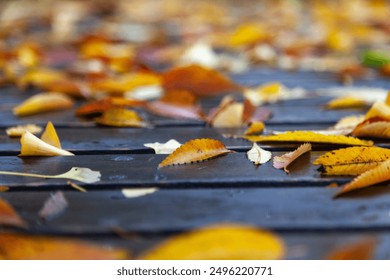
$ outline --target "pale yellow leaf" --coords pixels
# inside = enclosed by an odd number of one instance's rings
[[[390,121],[377,121],[375,122],[371,122],[363,123],[357,126],[352,133],[354,136],[363,137],[384,138],[390,138]]]
[[[272,156],[272,153],[261,148],[255,143],[253,143],[253,147],[247,152],[247,156],[250,161],[251,161],[256,165],[264,164],[270,160]]]
[[[45,142],[28,132],[25,132],[22,136],[20,140],[21,144],[21,152],[18,156],[73,156],[74,154],[62,149],[60,149]]]
[[[49,121],[42,135],[41,136],[41,140],[45,142],[50,145],[51,145],[60,149],[62,149],[60,141],[55,129],[54,125]]]
[[[157,188],[141,188],[137,189],[122,189],[121,191],[123,195],[127,198],[134,198],[148,195],[154,193],[160,189]]]
[[[26,125],[20,125],[13,127],[7,128],[6,131],[7,135],[11,137],[21,137],[24,132],[27,131],[33,134],[39,134],[42,130],[42,128],[34,124],[28,124]]]
[[[383,102],[379,101],[375,102],[368,112],[367,112],[365,116],[365,120],[366,120],[374,118],[380,118],[387,121],[390,121],[390,106]]]
[[[165,143],[161,143],[157,142],[153,143],[145,143],[144,146],[153,149],[155,152],[155,154],[170,154],[182,145],[175,139],[171,139]]]
[[[339,97],[332,100],[326,104],[326,108],[329,109],[341,109],[350,108],[363,107],[367,105],[367,101],[356,96],[342,96],[344,97]]]

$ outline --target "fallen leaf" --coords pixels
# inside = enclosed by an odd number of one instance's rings
[[[274,168],[279,169],[283,168],[286,173],[289,173],[289,170],[287,170],[288,165],[290,164],[299,157],[303,154],[309,151],[311,151],[311,144],[307,143],[300,145],[296,150],[295,150],[291,152],[284,154],[281,156],[275,156],[273,162],[273,164]]]
[[[151,194],[156,192],[157,190],[158,192],[158,188],[141,188],[137,189],[122,189],[121,191],[123,195],[127,198],[134,198],[143,196]]]
[[[44,88],[46,85],[55,81],[67,79],[67,78],[64,72],[57,71],[52,69],[44,68],[37,68],[39,69],[34,69],[29,71],[18,80],[18,83],[19,87],[24,88],[31,85],[40,88]]]
[[[22,219],[8,202],[0,198],[0,227],[3,226],[11,226],[21,228],[26,228],[27,226],[26,222],[22,220]],[[1,257],[1,252],[0,255]]]
[[[344,97],[339,97],[332,100],[326,104],[326,108],[329,109],[343,109],[350,108],[363,107],[368,105],[366,101],[366,100],[360,98],[355,96],[342,96]]]
[[[329,128],[331,129],[339,130],[350,129],[352,133],[352,131],[357,125],[363,121],[364,121],[365,117],[364,115],[351,115],[353,116],[342,117],[333,127]]]
[[[21,144],[21,152],[18,156],[73,156],[74,154],[65,150],[58,148],[47,143],[32,134],[28,132],[25,132],[22,136],[20,140]]]
[[[214,116],[212,120],[210,120],[210,124],[214,127],[221,128],[230,128],[239,127],[243,125],[243,117],[244,107],[242,103],[238,102],[233,102],[231,103],[223,106],[221,110]]]
[[[83,260],[81,259],[90,260],[130,259],[129,253],[125,250],[90,244],[85,242],[62,238],[56,238],[5,233],[0,233],[0,259],[15,260]]]
[[[76,116],[81,117],[91,117],[95,116],[100,115],[105,111],[112,108],[121,107],[141,107],[147,104],[143,101],[118,97],[109,97],[99,100],[90,102],[80,107],[76,111]]]
[[[45,112],[62,110],[69,109],[73,106],[73,100],[64,94],[60,93],[52,92],[44,93],[35,95],[29,98],[21,104],[17,106],[13,109],[13,113],[17,116],[21,117],[22,116],[26,116]]]
[[[59,191],[58,190],[55,194],[51,194],[49,198],[45,201],[43,206],[42,207],[39,212],[39,217],[45,220],[50,220],[62,213],[68,207],[68,203],[65,197],[63,192]]]
[[[202,161],[222,155],[232,152],[230,150],[226,149],[225,145],[221,142],[217,140],[205,138],[201,139],[197,139],[191,140],[185,143],[178,148],[171,154],[166,158],[159,164],[159,168],[172,165],[177,165]]]
[[[214,96],[226,92],[231,91],[240,90],[239,86],[217,71],[197,65],[192,65],[190,66],[180,67],[169,70],[162,75],[164,90],[187,90],[193,93],[197,96],[202,97]]]
[[[180,58],[180,63],[184,65],[188,65],[195,64],[213,69],[217,68],[220,62],[219,63],[219,58],[210,45],[203,42],[198,42],[186,50]]]
[[[265,124],[263,122],[255,121],[254,123],[253,121],[245,132],[244,135],[251,135],[258,134],[262,133],[265,127]]]
[[[153,149],[155,152],[155,154],[170,154],[182,145],[180,143],[174,139],[171,139],[165,143],[161,143],[157,142],[153,143],[145,143],[144,146]]]
[[[242,46],[253,45],[260,42],[268,37],[268,31],[261,25],[257,23],[244,23],[236,28],[236,29],[230,37],[230,44],[233,46],[237,46],[235,47]]]
[[[383,121],[382,119],[374,118],[373,119],[369,119],[360,124],[353,130],[352,135],[360,137],[364,137],[383,138],[390,138],[390,121]]]
[[[41,136],[41,140],[48,144],[60,149],[62,149],[60,141],[54,126],[50,120],[47,124],[45,129],[42,135]]]
[[[378,118],[382,119],[386,121],[390,121],[390,106],[383,102],[379,101],[376,101],[366,114],[365,116],[365,120],[376,118]]]
[[[21,176],[28,177],[32,177],[48,179],[57,179],[61,178],[66,179],[71,179],[79,181],[85,183],[94,183],[100,181],[100,179],[101,175],[99,171],[94,171],[88,168],[80,167],[73,167],[67,172],[62,174],[56,175],[47,175],[27,173],[16,172],[6,171],[0,171],[1,176],[2,175]]]
[[[6,186],[0,186],[0,192],[5,192],[9,191],[10,188]]]
[[[331,260],[372,260],[374,256],[375,249],[377,241],[375,238],[366,238],[356,242],[342,246],[331,251],[328,255],[326,259]]]
[[[101,125],[119,127],[146,127],[147,125],[143,120],[138,114],[136,111],[120,108],[112,108],[105,111],[104,112],[102,116],[96,119],[96,122]]]
[[[270,160],[272,156],[272,153],[261,148],[255,143],[254,143],[251,149],[247,152],[247,156],[250,161],[251,161],[256,165],[264,164]]]
[[[335,197],[338,197],[347,193],[351,191],[359,189],[364,188],[383,182],[390,180],[390,159],[388,159],[377,166],[373,168],[366,171],[354,179],[349,183],[344,185],[341,191],[336,193]]]
[[[24,132],[27,131],[33,134],[39,134],[42,130],[42,128],[34,124],[28,124],[26,125],[20,125],[13,127],[7,128],[6,131],[7,135],[11,137],[21,137]]]
[[[390,149],[388,149],[377,147],[350,147],[348,148],[340,149],[328,152],[316,159],[313,163],[315,165],[322,165],[320,170],[323,175],[334,175],[341,176],[358,175],[377,166],[384,161],[390,158]]]
[[[286,249],[282,240],[276,235],[270,232],[252,227],[241,225],[217,225],[194,230],[190,232],[180,234],[171,238],[140,256],[140,259],[153,260],[241,260],[280,259],[284,257]]]
[[[253,135],[243,136],[243,138],[253,142],[299,142],[322,143],[326,143],[343,145],[362,146],[372,146],[374,142],[370,141],[361,140],[357,138],[340,135],[335,136],[333,135],[325,135],[317,133],[306,131],[288,131],[284,133],[277,135]]]

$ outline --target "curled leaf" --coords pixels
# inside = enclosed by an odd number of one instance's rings
[[[217,140],[205,138],[201,139],[197,139],[191,140],[185,143],[178,148],[166,158],[159,164],[159,168],[164,166],[177,165],[202,161],[219,156],[225,154],[232,152],[227,149],[223,143]]]
[[[286,249],[284,243],[278,236],[270,232],[264,230],[242,225],[218,225],[199,229],[177,235],[164,242],[140,257],[140,259],[155,260],[223,260],[278,259],[283,258]]]
[[[374,119],[369,119],[364,122],[360,124],[354,129],[352,133],[354,136],[363,137],[385,138],[390,138],[390,121],[381,121],[381,119],[378,120],[377,121],[375,117]]]
[[[211,121],[211,125],[214,127],[221,128],[230,128],[239,127],[243,125],[243,117],[244,107],[242,103],[237,102],[233,102],[223,107],[214,117]]]
[[[28,226],[27,225],[8,202],[0,198],[0,227],[3,226],[10,226],[22,228],[26,228]]]
[[[147,125],[137,113],[136,111],[119,108],[112,108],[105,111],[102,116],[96,119],[96,123],[107,126],[122,127],[143,127],[147,126]]]
[[[340,191],[334,196],[337,197],[343,195],[348,192],[359,189],[364,188],[383,182],[390,180],[390,159],[388,159],[377,166],[373,168],[368,170],[360,175],[354,179],[349,183],[344,185],[341,191]]]
[[[28,132],[25,132],[22,136],[20,140],[21,144],[21,152],[18,156],[73,156],[74,154],[62,149],[58,148],[47,143],[38,138],[32,134]]]
[[[50,92],[48,93],[43,93],[35,95],[29,98],[21,104],[13,109],[13,113],[17,116],[24,116],[36,114],[51,111],[55,111],[69,109],[73,106],[73,100],[67,96],[61,93]]]
[[[377,147],[351,147],[332,151],[326,153],[315,160],[312,164],[318,165],[322,165],[320,169],[323,175],[358,175],[377,166],[384,161],[390,158],[390,149],[388,149]]]
[[[49,198],[45,201],[43,206],[39,212],[39,216],[44,219],[47,220],[51,219],[60,214],[68,207],[68,203],[62,191],[58,191],[54,194],[51,194]]]
[[[46,126],[45,130],[41,136],[41,140],[48,144],[60,149],[62,148],[61,145],[59,138],[55,129],[54,125],[49,121]]]
[[[7,135],[11,137],[21,137],[23,133],[27,131],[33,134],[39,134],[42,130],[42,128],[34,124],[28,124],[26,125],[20,125],[13,127],[7,128],[6,131]]]
[[[161,143],[157,142],[153,143],[147,143],[143,146],[154,149],[156,155],[157,154],[170,154],[182,145],[175,139],[171,139],[165,143]]]
[[[284,154],[281,156],[275,156],[274,159],[273,164],[274,168],[280,169],[283,168],[286,173],[289,173],[289,170],[287,170],[288,165],[290,164],[299,157],[303,154],[311,150],[311,144],[307,143],[300,145],[296,150],[295,150],[291,152]]]
[[[272,153],[261,148],[255,143],[254,143],[252,148],[247,152],[247,156],[250,161],[251,161],[256,165],[264,164],[270,160],[272,156]]]
[[[372,141],[367,141],[352,137],[348,137],[343,135],[325,135],[313,132],[305,131],[288,131],[284,133],[277,135],[269,135],[265,136],[261,135],[254,135],[244,136],[243,138],[253,142],[301,142],[322,143],[326,143],[343,145],[370,146],[374,145]]]

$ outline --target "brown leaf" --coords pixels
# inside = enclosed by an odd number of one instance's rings
[[[137,113],[136,111],[119,108],[112,108],[105,111],[102,116],[96,119],[96,123],[107,126],[122,127],[143,127],[147,126],[147,125]]]
[[[63,212],[64,212],[67,207],[68,207],[68,203],[62,191],[58,191],[54,194],[51,194],[49,198],[44,202],[44,204],[39,212],[39,217],[43,218],[41,219],[49,220],[57,216]]]
[[[159,164],[159,168],[172,165],[177,165],[202,161],[219,156],[225,154],[232,152],[227,149],[223,143],[217,140],[205,138],[197,139],[191,140],[185,143],[178,148],[171,154],[166,158]]]
[[[233,82],[231,80],[215,70],[210,69],[197,65],[191,65],[172,69],[164,73],[162,77],[163,81],[163,87],[167,90],[187,90],[193,93],[197,96],[202,97],[213,96],[230,91],[240,90],[240,87]]]
[[[38,236],[32,236],[17,234],[2,233],[0,236],[0,259],[15,260],[98,260],[102,260],[129,259],[129,252],[121,249],[114,249],[102,246],[90,244],[85,242],[62,238],[54,238]]]
[[[311,144],[307,143],[300,145],[296,150],[295,150],[291,152],[284,154],[281,156],[275,156],[274,159],[273,164],[274,168],[280,169],[283,168],[286,173],[290,173],[287,169],[288,165],[290,164],[299,157],[303,154],[311,150]]]
[[[373,259],[374,254],[377,241],[373,238],[366,238],[353,243],[342,246],[331,251],[328,255],[326,259],[331,260],[369,260]]]
[[[22,219],[8,202],[0,198],[0,226],[10,226],[22,228],[26,228],[28,226],[27,225]],[[1,257],[1,252],[0,255]]]
[[[368,119],[362,123],[357,126],[356,127],[353,131],[352,133],[354,136],[363,137],[384,138],[390,138],[390,121],[384,120],[381,118],[376,117],[374,118]]]

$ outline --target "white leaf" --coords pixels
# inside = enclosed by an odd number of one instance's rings
[[[155,150],[155,154],[170,154],[182,145],[180,143],[174,139],[171,139],[165,143],[161,143],[157,142],[153,143],[147,143],[143,145],[146,147],[151,148]]]
[[[271,159],[272,155],[272,153],[261,148],[255,143],[254,143],[252,148],[247,152],[248,159],[257,165],[263,164],[267,162]]]
[[[142,188],[138,189],[122,189],[122,194],[127,198],[132,198],[144,196],[150,194],[151,194],[159,190],[158,188]]]

